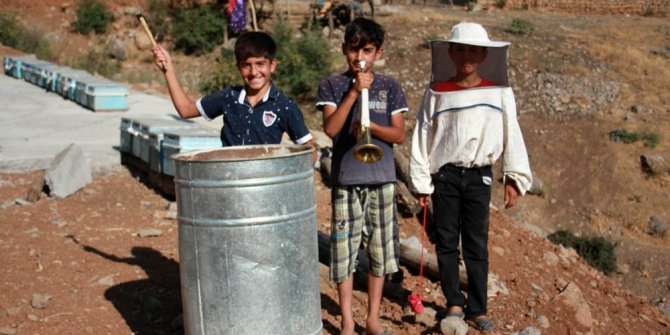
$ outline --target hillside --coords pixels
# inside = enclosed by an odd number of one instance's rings
[[[418,103],[429,76],[430,56],[425,39],[445,37],[453,24],[463,20],[481,22],[493,38],[512,41],[510,74],[534,173],[545,184],[545,196],[525,196],[514,210],[492,210],[491,241],[491,272],[497,275],[503,289],[490,302],[491,313],[501,330],[512,333],[534,325],[545,334],[670,334],[670,321],[656,306],[670,297],[670,234],[654,236],[647,233],[651,216],[670,223],[670,175],[666,172],[651,176],[641,168],[640,155],[661,156],[670,161],[670,59],[651,51],[667,49],[670,44],[670,23],[667,18],[622,16],[581,16],[523,11],[496,11],[466,12],[459,8],[382,5],[376,18],[388,29],[384,66],[377,70],[400,79],[412,109],[407,116],[407,130],[411,133]],[[0,297],[0,306],[7,312],[0,317],[0,334],[43,333],[179,333],[179,322],[176,222],[160,216],[166,201],[122,170],[112,175],[97,176],[94,184],[67,200],[44,199],[29,206],[2,206],[0,221],[7,224],[0,238],[7,253],[2,266],[8,270]],[[102,50],[108,38],[115,37],[128,43],[130,56],[114,79],[155,94],[166,94],[162,80],[148,60],[147,51],[137,50],[136,35],[142,33],[132,15],[149,1],[105,1],[118,17],[108,36],[82,36],[67,31],[74,16],[73,2],[54,0],[31,1],[8,0],[0,3],[0,12],[16,14],[20,21],[48,35],[60,63],[69,64],[90,50]],[[558,229],[568,229],[586,236],[601,236],[617,242],[618,271],[610,279],[592,269],[572,251],[552,244],[542,237]],[[403,334],[438,334],[438,329],[413,324],[403,309],[403,293],[389,294],[384,301],[384,321]],[[177,65],[194,97],[197,82],[211,70],[215,54],[194,58],[176,55]],[[338,334],[337,297],[333,284],[327,282],[322,266],[322,297],[325,334]],[[0,205],[24,195],[35,174],[0,175]],[[609,132],[618,129],[659,133],[661,140],[654,149],[639,142],[629,144],[610,141]],[[516,35],[506,32],[513,18],[523,18],[533,23],[536,29],[529,35]],[[444,303],[437,282],[430,282],[424,295],[428,306],[438,309]],[[39,311],[29,305],[34,292],[53,296],[48,308]],[[418,220],[403,217],[402,236],[418,235]],[[153,226],[164,230],[161,236],[149,239],[136,237],[136,230]],[[330,208],[328,188],[317,182],[319,208]],[[314,128],[320,124],[320,117],[309,102],[302,108]],[[405,268],[404,289],[414,288],[417,274]],[[355,291],[358,314],[365,314],[365,294]],[[85,251],[71,237],[117,259]],[[130,254],[136,245],[159,252],[139,256]],[[329,211],[318,212],[319,229],[326,230]],[[292,3],[291,14],[298,17],[307,2]],[[502,194],[496,184],[493,208],[501,208]],[[0,53],[16,53],[3,47]],[[134,306],[139,298],[144,306]]]

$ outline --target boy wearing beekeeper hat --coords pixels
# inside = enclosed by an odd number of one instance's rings
[[[508,83],[507,68],[508,42],[490,40],[485,29],[480,24],[463,22],[453,26],[448,40],[431,41],[433,63],[431,82],[426,90],[413,135],[410,164],[410,188],[418,196],[421,206],[432,201],[437,255],[443,292],[447,301],[447,316],[464,318],[470,325],[487,334],[497,334],[493,323],[487,315],[488,239],[489,207],[493,177],[491,167],[502,154],[502,175],[504,183],[504,201],[506,209],[514,206],[519,195],[523,195],[531,186],[532,178],[526,149],[518,122],[514,95]],[[467,296],[460,292],[458,267],[459,249],[459,238],[462,242],[463,257],[467,271],[468,285]]]

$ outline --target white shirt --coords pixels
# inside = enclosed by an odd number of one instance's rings
[[[483,87],[451,92],[436,92],[428,88],[425,93],[418,117],[412,140],[410,163],[410,188],[413,192],[421,194],[432,194],[434,189],[431,179],[431,174],[436,173],[445,163],[467,168],[491,165],[504,153],[502,167],[503,179],[510,178],[514,180],[521,195],[531,188],[532,178],[526,149],[517,119],[515,99],[511,87]]]

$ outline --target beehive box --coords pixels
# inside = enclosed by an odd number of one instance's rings
[[[137,138],[138,132],[133,128],[133,124],[134,120],[130,118],[124,118],[121,118],[120,127],[119,125],[120,134],[119,151],[122,153],[132,153],[133,149],[133,141],[136,136]]]
[[[220,137],[220,132],[215,129],[204,126],[197,128],[180,129],[168,131],[164,133],[160,149],[161,170],[163,174],[170,176],[174,176],[174,162],[171,156],[175,154],[180,153],[203,149],[216,148],[220,148],[222,144]]]
[[[144,120],[139,123],[139,134],[138,138],[139,154],[139,158],[146,163],[150,163],[150,146],[151,148],[150,137],[154,134],[156,142],[162,140],[162,136],[165,131],[183,128],[188,128],[193,127],[193,123],[189,122],[172,120],[166,120],[161,119],[157,120]],[[133,147],[135,150],[135,143],[133,142]]]
[[[50,62],[35,59],[37,60],[28,60],[24,61],[22,71],[24,80],[35,85],[40,87],[44,87],[44,81],[43,72],[45,68],[54,67],[58,65]]]
[[[63,71],[57,75],[56,92],[66,98],[71,100],[76,101],[75,94],[76,83],[80,80],[92,76],[88,72],[80,70]]]
[[[99,84],[110,82],[108,79],[91,75],[78,78],[78,80],[73,80],[74,86],[74,91],[73,98],[74,96],[74,101],[83,106],[87,107],[88,98],[86,92],[87,88],[91,85],[101,85]]]
[[[49,92],[56,92],[56,86],[58,74],[63,72],[74,71],[73,69],[66,66],[61,66],[55,65],[57,66],[47,67],[43,69],[42,74],[43,79],[42,82],[45,85],[41,86]]]
[[[23,79],[23,67],[24,61],[33,61],[37,60],[36,58],[27,56],[4,56],[3,61],[4,73],[15,78],[19,79]]]
[[[87,84],[84,92],[83,93],[86,107],[94,111],[103,111],[124,110],[128,110],[128,90],[124,85],[111,81],[107,80]]]

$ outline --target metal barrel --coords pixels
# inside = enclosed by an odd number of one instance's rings
[[[190,335],[203,334],[221,335],[268,334],[282,335],[322,334],[315,196],[313,180],[312,148],[299,145],[260,145],[233,147],[196,151],[174,155],[176,192],[178,208],[181,287],[185,333]]]

